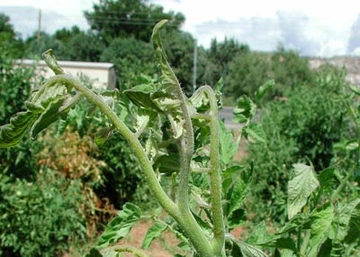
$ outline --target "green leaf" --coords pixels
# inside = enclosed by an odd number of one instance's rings
[[[167,155],[163,155],[157,158],[154,163],[154,169],[157,169],[160,173],[164,173],[170,175],[174,173],[175,171],[175,173],[179,172],[180,162],[180,158],[179,153],[171,153]]]
[[[295,175],[293,179],[289,181],[288,186],[288,202],[287,206],[288,210],[288,218],[291,219],[306,205],[307,199],[315,190],[319,186],[319,182],[317,179],[312,167],[304,164],[299,163],[293,165]]]
[[[144,249],[148,249],[150,246],[153,240],[160,236],[162,233],[162,232],[166,230],[167,226],[159,222],[156,222],[152,224],[152,225],[148,230],[146,234],[141,247]]]
[[[118,242],[121,239],[127,236],[132,228],[136,222],[138,222],[140,218],[141,212],[140,208],[134,204],[130,203],[126,203],[123,207],[123,210],[119,211],[117,216],[108,224],[100,238],[98,244],[99,247],[105,247],[110,244]]]
[[[234,121],[236,122],[243,123],[247,123],[251,121],[251,120],[254,116],[256,112],[256,106],[253,102],[248,96],[244,95],[237,100],[237,104],[233,111],[234,117]]]
[[[320,250],[321,245],[325,242],[328,237],[332,222],[333,222],[334,214],[333,206],[329,203],[321,210],[316,212],[310,217],[310,221],[311,235],[309,241],[309,247],[311,248],[307,256],[317,256],[317,254]]]
[[[154,93],[158,91],[159,89],[153,84],[141,84],[126,90],[124,90],[124,94],[136,105],[139,107],[149,108],[152,110],[157,111],[161,111],[153,101],[152,97]]]
[[[232,133],[228,131],[224,123],[225,122],[219,121],[219,130],[220,155],[220,159],[225,165],[230,163],[233,159],[233,157],[237,151],[238,149],[238,144],[234,141]]]
[[[64,119],[70,109],[71,108],[77,103],[80,98],[80,95],[71,96],[67,95],[53,99],[53,100],[47,107],[39,117],[34,124],[31,129],[31,135],[33,138],[44,129],[46,128],[54,122],[57,121],[60,117]]]
[[[265,220],[259,224],[259,225],[256,226],[251,234],[251,236],[248,240],[248,242],[252,243],[252,244],[261,246],[266,247],[281,249],[288,249],[294,251],[292,252],[296,252],[296,246],[293,239],[289,237],[287,234],[284,238],[283,235],[269,235],[266,230]]]
[[[268,81],[257,89],[255,92],[254,97],[255,95],[255,99],[257,102],[261,100],[261,99],[269,89],[275,85],[275,81],[274,80],[270,80]]]
[[[352,216],[355,212],[356,211],[356,207],[360,204],[360,198],[354,200],[349,203],[344,202],[338,204],[336,212],[337,214],[334,220],[329,238],[330,238],[335,241],[340,241],[344,240],[344,239],[348,233],[350,221]]]
[[[31,127],[38,117],[39,115],[29,111],[26,112],[21,112],[16,114],[16,116],[12,117],[9,124],[4,125],[0,127],[0,148],[6,148],[14,146],[18,144],[26,133],[31,129]]]
[[[356,95],[360,95],[360,90],[358,86],[350,85],[350,90],[356,94]]]
[[[266,136],[264,131],[261,125],[254,123],[250,123],[249,125],[245,126],[242,130],[242,132],[246,139],[247,139],[251,142],[255,142],[266,143]]]
[[[320,183],[321,188],[326,191],[330,192],[334,190],[335,180],[337,177],[336,173],[337,173],[336,169],[331,167],[332,168],[327,168],[321,171],[319,175],[318,174],[318,179]]]
[[[155,51],[156,57],[158,61],[158,65],[161,75],[161,89],[168,95],[175,99],[180,99],[180,95],[182,95],[181,87],[176,77],[167,60],[166,54],[162,44],[159,32],[163,26],[167,23],[167,20],[162,20],[154,26],[153,33],[151,39]]]
[[[242,254],[240,255],[234,255],[233,253],[233,256],[237,256],[242,257],[240,256],[247,257],[267,257],[267,256],[263,251],[256,247],[239,240],[232,238],[236,251],[234,252]]]

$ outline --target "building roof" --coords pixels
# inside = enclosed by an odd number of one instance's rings
[[[69,61],[58,61],[59,65],[64,68],[69,67],[85,68],[102,69],[109,69],[115,66],[113,65],[115,64],[104,62],[87,62]],[[47,68],[47,64],[42,60],[36,61],[38,60],[23,59],[21,60],[17,60],[16,63],[18,64],[31,65],[46,66]]]

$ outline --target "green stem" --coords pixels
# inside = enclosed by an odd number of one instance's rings
[[[87,99],[98,107],[110,120],[124,138],[129,144],[138,160],[141,167],[149,184],[150,188],[161,205],[170,215],[175,216],[179,213],[177,208],[173,201],[169,198],[160,185],[155,173],[149,160],[140,142],[125,124],[121,121],[113,110],[96,94],[91,90],[86,87],[78,80],[72,77],[65,75],[56,75],[48,80],[48,83],[57,82],[64,83],[73,86],[76,90],[84,95]]]
[[[184,134],[181,136],[179,144],[180,144],[179,150],[180,150],[181,161],[180,174],[180,179],[178,191],[178,200],[179,208],[180,212],[188,212],[188,214],[192,215],[189,208],[189,178],[191,167],[191,162],[194,151],[194,136],[193,127],[190,115],[187,108],[184,94],[182,92],[178,92],[178,97],[181,101],[181,110],[185,121],[184,126]]]
[[[340,184],[334,192],[331,197],[332,202],[334,202],[335,201],[337,196],[341,191],[349,180],[353,175],[356,169],[357,165],[358,164],[354,164],[354,167],[350,170],[345,178],[341,180]]]
[[[209,174],[210,178],[211,202],[211,207],[213,215],[214,236],[212,244],[214,256],[220,256],[224,248],[225,238],[225,230],[223,214],[222,205],[222,182],[220,160],[220,155],[219,150],[220,146],[219,137],[218,109],[217,102],[215,94],[213,90],[210,86],[204,86],[198,89],[204,91],[207,95],[209,99],[210,107],[210,129],[211,133],[210,144],[210,170]]]
[[[111,249],[115,252],[119,252],[118,253],[122,252],[126,252],[130,253],[135,256],[140,257],[148,257],[148,255],[144,252],[134,247],[130,246],[115,246],[110,248]]]

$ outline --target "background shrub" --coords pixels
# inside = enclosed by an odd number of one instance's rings
[[[262,200],[254,205],[257,218],[263,218],[270,215],[273,220],[281,221],[285,216],[287,183],[292,164],[301,162],[313,165],[317,173],[329,166],[334,156],[334,145],[350,133],[350,120],[347,111],[344,88],[345,84],[343,72],[333,70],[325,70],[318,74],[316,85],[298,84],[284,92],[285,97],[280,98],[265,105],[261,112],[261,123],[267,139],[267,143],[250,143],[248,147],[248,156],[246,161],[254,166],[254,185],[253,196]]]
[[[24,256],[43,256],[47,257],[60,256],[68,250],[70,240],[86,239],[86,221],[81,211],[86,201],[84,197],[81,193],[81,185],[78,180],[68,181],[64,177],[50,170],[43,170],[37,174],[37,179],[33,182],[28,182],[20,179],[10,183],[10,178],[3,174],[0,174],[0,252],[1,256],[9,257]]]

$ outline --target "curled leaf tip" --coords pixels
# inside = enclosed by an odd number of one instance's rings
[[[153,30],[153,33],[151,39],[152,37],[152,42],[154,37],[158,32],[168,21],[167,19],[164,19],[162,20],[156,24]]]
[[[46,63],[53,72],[57,75],[61,74],[65,74],[64,70],[61,68],[59,64],[58,64],[52,49],[47,49],[42,55],[43,58]]]

